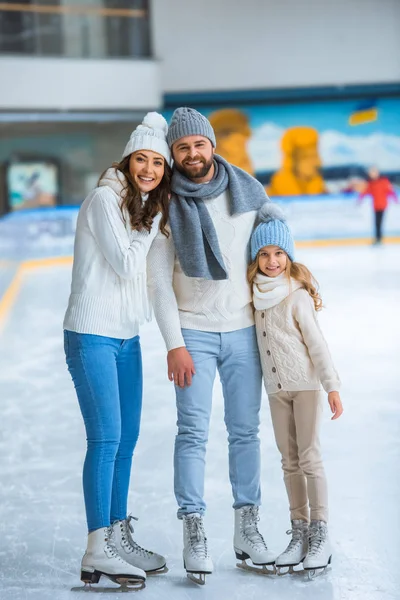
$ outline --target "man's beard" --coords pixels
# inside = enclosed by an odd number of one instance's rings
[[[205,177],[209,172],[213,164],[213,157],[208,161],[201,157],[197,157],[196,160],[199,160],[203,166],[199,171],[197,166],[194,168],[189,166],[181,165],[175,162],[175,167],[181,174],[185,176],[189,179],[200,179]]]

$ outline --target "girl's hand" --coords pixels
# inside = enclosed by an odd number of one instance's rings
[[[335,420],[341,416],[343,412],[343,408],[339,393],[337,391],[333,391],[333,392],[328,393],[328,402],[330,406],[333,416],[330,420]]]

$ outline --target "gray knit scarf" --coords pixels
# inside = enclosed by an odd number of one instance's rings
[[[187,178],[175,169],[173,174],[171,186],[174,195],[170,205],[169,220],[175,247],[183,272],[189,277],[198,277],[210,280],[223,280],[229,277],[223,260],[214,226],[204,201],[213,199],[221,195],[229,186],[230,198],[230,214],[233,215],[258,210],[268,199],[261,183],[241,169],[230,164],[219,155],[214,155],[215,174],[212,180],[206,184],[199,184]]]

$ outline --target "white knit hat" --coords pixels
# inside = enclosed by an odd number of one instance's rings
[[[171,165],[171,154],[166,140],[166,136],[168,131],[168,124],[162,115],[156,112],[148,112],[141,123],[132,133],[123,153],[122,159],[139,150],[147,150],[156,152],[163,156],[168,164]]]

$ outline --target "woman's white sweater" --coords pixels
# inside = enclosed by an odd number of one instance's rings
[[[151,312],[147,297],[146,282],[146,256],[154,238],[158,231],[161,214],[156,216],[150,232],[132,230],[127,212],[122,214],[120,204],[124,186],[124,175],[111,167],[106,173],[96,189],[91,192],[81,206],[78,217],[75,240],[71,292],[63,326],[67,330],[122,339],[128,339],[138,335],[139,324],[150,318]]]
[[[300,288],[290,294],[280,302],[272,307],[255,311],[255,317],[257,336],[265,385],[268,394],[276,393],[282,391],[294,391],[317,390],[322,386],[326,392],[339,391],[340,387],[340,380],[335,368],[325,339],[319,326],[313,301],[306,289]]]

